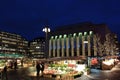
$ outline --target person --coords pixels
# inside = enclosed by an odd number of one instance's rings
[[[3,77],[2,78],[6,80],[8,80],[7,75],[7,66],[5,65],[3,69]]]
[[[37,72],[37,76],[39,76],[40,70],[40,65],[37,61],[36,68]]]
[[[41,72],[43,77],[43,72],[45,67],[43,62],[42,64],[41,62]]]
[[[17,61],[15,61],[14,64],[14,68],[16,71],[17,67]]]
[[[23,59],[21,59],[21,67],[23,67]]]
[[[13,63],[14,62],[10,61],[10,66],[11,70],[13,67]]]

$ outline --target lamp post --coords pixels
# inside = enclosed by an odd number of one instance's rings
[[[45,50],[46,48],[45,53],[45,57],[47,60],[47,53],[48,49],[47,42],[48,33],[50,32],[50,29],[47,25],[44,29],[43,27],[43,32],[45,32]]]

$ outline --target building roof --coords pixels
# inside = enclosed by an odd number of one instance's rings
[[[67,25],[61,26],[54,31],[49,33],[50,36],[58,35],[69,34],[77,33],[82,32],[87,32],[92,31],[95,33],[93,34],[98,33],[99,33],[103,35],[108,34],[106,33],[110,33],[110,30],[106,24],[94,24],[91,22],[82,22],[84,23],[79,23]]]

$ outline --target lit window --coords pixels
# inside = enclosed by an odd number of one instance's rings
[[[87,32],[84,32],[84,35],[87,35]]]
[[[79,36],[82,36],[82,33],[80,31]]]
[[[55,36],[55,38],[56,40],[58,36]]]
[[[51,39],[55,38],[53,37],[52,35]]]
[[[62,38],[62,35],[59,35],[59,38]]]
[[[68,36],[65,34],[64,37],[65,38]]]
[[[93,31],[90,31],[89,33],[90,35],[93,34]]]
[[[73,35],[75,38],[76,34],[76,33],[74,33]]]

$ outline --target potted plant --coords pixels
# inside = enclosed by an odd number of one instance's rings
[[[90,69],[91,68],[87,67],[86,66],[85,71],[87,75],[90,74]]]
[[[75,77],[73,78],[77,78],[82,76],[83,74],[82,70],[81,72],[79,72],[73,76]]]

